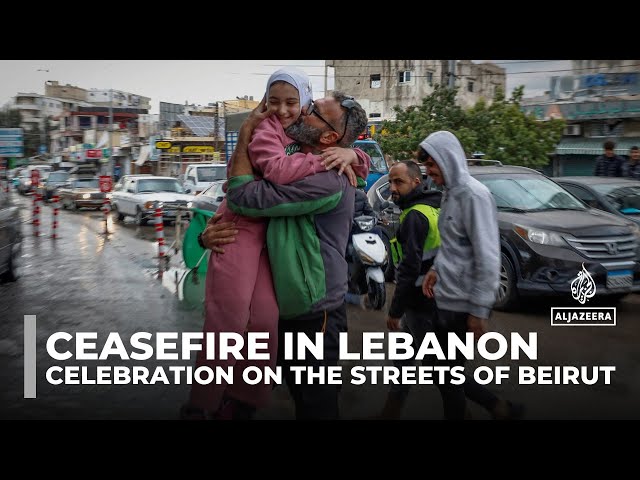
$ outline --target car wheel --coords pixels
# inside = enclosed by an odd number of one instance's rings
[[[389,282],[393,282],[395,278],[395,267],[392,260],[391,251],[390,241],[384,233],[381,236],[387,252],[387,263],[384,270],[384,275],[385,281]]]
[[[16,281],[21,275],[21,259],[22,243],[20,237],[13,245],[9,262],[8,269],[2,276],[2,280],[10,282]]]
[[[494,308],[498,310],[507,311],[512,310],[518,301],[518,296],[515,270],[509,258],[503,253],[501,255],[501,265],[499,289],[497,299]]]
[[[136,225],[141,226],[142,226],[146,225],[147,221],[144,217],[142,212],[138,207],[136,211],[135,221]]]
[[[118,209],[117,204],[113,204],[111,208],[111,211],[112,217],[116,217],[117,221],[123,221],[125,217],[125,215],[121,214]]]

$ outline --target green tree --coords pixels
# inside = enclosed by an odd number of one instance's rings
[[[33,123],[29,129],[25,128],[24,131],[24,154],[26,158],[38,155],[39,151],[39,146],[41,143],[41,131],[39,123]]]
[[[21,116],[19,110],[15,109],[4,109],[0,111],[0,127],[5,128],[19,128],[21,121]]]
[[[519,165],[534,168],[539,168],[548,164],[550,155],[559,141],[565,124],[563,120],[554,119],[542,122],[535,119],[534,115],[528,115],[522,110],[520,105],[525,87],[521,86],[514,90],[510,99],[506,100],[502,91],[498,90],[494,102],[489,106],[483,101],[478,102],[475,106],[468,111],[468,126],[474,133],[473,143],[468,147],[476,151],[482,151],[486,158],[498,160],[505,164]]]
[[[455,102],[456,91],[436,84],[433,93],[423,99],[421,105],[408,107],[404,109],[398,106],[393,107],[396,114],[396,122],[384,121],[380,133],[376,134],[375,138],[379,143],[384,152],[390,155],[397,160],[412,158],[422,140],[431,133],[440,130],[449,130],[456,133],[464,123],[465,113]]]
[[[523,85],[515,89],[510,99],[506,100],[503,92],[498,88],[494,101],[489,106],[482,98],[470,109],[465,111],[455,104],[456,90],[436,85],[433,93],[424,98],[420,106],[412,106],[405,109],[395,108],[397,121],[393,122],[384,122],[381,134],[375,136],[384,151],[396,159],[412,158],[420,142],[431,133],[440,130],[449,130],[457,136],[468,156],[477,151],[485,152],[485,158],[499,160],[504,163],[538,168],[548,164],[548,156],[560,140],[564,124],[564,120],[537,121],[534,116],[525,114],[521,109],[520,104],[524,89]]]

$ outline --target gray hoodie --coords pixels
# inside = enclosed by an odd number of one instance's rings
[[[489,190],[482,183],[470,176],[465,153],[458,139],[449,131],[439,131],[428,136],[420,145],[433,159],[441,170],[444,180],[444,189],[438,225],[441,239],[441,245],[433,265],[438,278],[434,288],[435,299],[439,309],[467,313],[483,318],[488,318],[498,291],[501,260],[499,233],[495,200]]]

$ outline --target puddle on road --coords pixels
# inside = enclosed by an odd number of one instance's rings
[[[182,268],[172,267],[163,273],[162,284],[178,301],[181,308],[188,310],[195,310],[202,311],[205,292],[205,274],[201,273],[198,274],[195,270],[190,270]]]

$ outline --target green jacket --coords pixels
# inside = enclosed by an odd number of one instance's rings
[[[244,216],[270,218],[267,234],[267,244],[277,300],[281,318],[292,318],[303,314],[335,309],[343,303],[347,288],[347,264],[344,257],[350,232],[354,206],[354,189],[348,182],[345,175],[338,176],[334,170],[315,174],[288,185],[278,185],[265,180],[256,180],[250,174],[229,179],[227,194],[228,207],[233,211]]]

